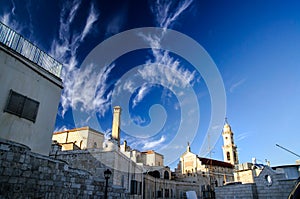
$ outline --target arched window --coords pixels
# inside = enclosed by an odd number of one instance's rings
[[[166,171],[164,173],[164,179],[169,179],[169,173],[170,172]]]
[[[230,152],[227,152],[227,160],[230,161]]]
[[[160,178],[160,172],[156,170],[155,171],[151,171],[147,173],[153,177],[158,178]]]

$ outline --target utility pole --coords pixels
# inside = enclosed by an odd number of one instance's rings
[[[276,145],[276,146],[282,148],[282,149],[287,151],[287,152],[291,153],[296,156],[300,158],[300,155],[297,154],[289,150],[288,149],[277,144]]]

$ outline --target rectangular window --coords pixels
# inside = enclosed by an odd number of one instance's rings
[[[137,181],[135,180],[131,180],[131,194],[137,194]]]
[[[137,195],[141,195],[142,187],[142,183],[138,181],[134,180],[131,180],[131,191],[130,191],[132,195],[139,194]]]
[[[37,121],[36,120],[37,115],[39,106],[39,102],[36,101],[20,94],[12,90],[10,90],[9,97],[5,108],[4,111],[18,116],[22,118],[24,118],[33,122]]]
[[[157,196],[158,198],[162,197],[162,191],[160,190],[157,191]]]

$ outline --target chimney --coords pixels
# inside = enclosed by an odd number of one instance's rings
[[[116,140],[118,142],[118,146],[120,146],[120,118],[121,108],[120,106],[116,106],[114,107],[113,116],[112,133],[112,139]]]

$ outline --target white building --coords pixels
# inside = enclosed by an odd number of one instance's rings
[[[61,94],[62,86],[62,82],[60,78],[60,73],[62,65],[18,34],[0,22],[0,91],[1,95],[0,102],[0,137],[5,139],[10,140],[24,144],[30,147],[33,152],[48,155],[51,147],[51,139]]]

